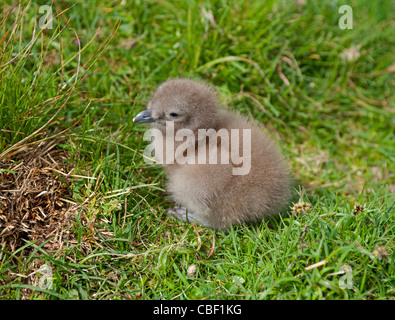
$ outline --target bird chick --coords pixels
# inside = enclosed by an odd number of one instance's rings
[[[152,127],[160,135],[156,135],[153,144],[156,158],[161,160],[168,177],[167,190],[173,200],[183,207],[176,207],[168,212],[180,219],[196,222],[218,230],[228,229],[231,225],[260,220],[267,216],[278,213],[290,200],[290,180],[288,170],[276,145],[264,132],[260,127],[235,113],[220,107],[213,88],[204,83],[188,79],[170,79],[159,86],[149,103],[146,110],[141,112],[132,120],[136,123],[151,123]]]

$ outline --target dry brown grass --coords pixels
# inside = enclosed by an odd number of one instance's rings
[[[71,228],[78,205],[72,199],[72,193],[70,189],[72,167],[68,161],[69,157],[66,150],[56,148],[58,140],[42,142],[35,146],[24,146],[0,161],[0,236],[2,244],[2,249],[13,251],[28,241],[36,241],[36,245],[48,240],[44,245],[47,250],[52,251],[62,248],[66,242],[75,241]]]

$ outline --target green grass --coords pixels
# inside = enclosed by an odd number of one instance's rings
[[[95,179],[74,179],[71,187],[75,201],[85,204],[76,214],[73,230],[79,240],[55,252],[45,251],[43,244],[29,242],[12,252],[0,246],[0,299],[362,299],[394,299],[395,295],[394,139],[395,73],[388,68],[395,63],[395,5],[393,1],[347,1],[354,11],[353,30],[340,30],[338,9],[345,1],[307,1],[303,6],[290,1],[209,1],[183,1],[178,5],[162,1],[62,1],[53,8],[53,14],[60,14],[53,22],[54,29],[41,32],[38,26],[38,7],[46,1],[21,2],[0,25],[0,154],[8,155],[22,146],[55,136],[62,140],[58,147],[68,149],[75,173]],[[164,214],[171,204],[164,189],[166,179],[160,167],[145,164],[142,157],[144,126],[132,124],[132,117],[142,110],[156,86],[168,78],[177,76],[200,77],[218,86],[223,104],[264,124],[280,142],[295,179],[295,201],[311,203],[310,212],[293,214],[289,208],[279,216],[254,225],[238,226],[226,232],[218,232],[202,227],[195,227],[170,219]],[[38,268],[46,262],[53,269],[53,288],[44,290],[32,286],[30,279],[39,277]],[[339,287],[340,269],[344,264],[352,268],[352,289]],[[348,48],[356,48],[359,58],[349,61],[341,57]],[[196,277],[187,277],[187,267],[197,265]],[[356,203],[365,206],[364,212],[353,213]],[[388,257],[377,256],[375,249],[382,247]],[[5,1],[3,18],[12,9]],[[320,267],[304,269],[325,260]]]

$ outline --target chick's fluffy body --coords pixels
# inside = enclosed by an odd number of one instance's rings
[[[192,130],[195,134],[194,146],[196,159],[195,164],[187,163],[181,165],[176,159],[182,155],[175,154],[175,164],[163,164],[168,175],[167,191],[175,202],[187,208],[200,223],[219,230],[228,229],[231,225],[260,220],[266,216],[277,213],[288,203],[290,196],[290,182],[288,170],[275,143],[264,133],[263,129],[234,112],[218,107],[218,101],[213,89],[209,86],[203,83],[187,79],[173,79],[165,82],[157,89],[148,106],[155,121],[152,126],[161,130],[166,139],[171,139],[175,146],[174,151],[183,142],[175,141],[173,137],[167,137],[165,127],[166,121],[171,121],[176,131],[185,128]],[[198,155],[205,150],[208,160],[211,150],[208,144],[198,145],[198,129],[213,129],[217,132],[222,129],[228,130],[231,146],[233,137],[230,133],[232,129],[240,129],[239,148],[230,150],[229,163],[222,164],[220,157],[221,152],[217,152],[218,159],[217,164],[198,164]],[[233,162],[232,153],[243,154],[243,129],[250,130],[251,140],[246,141],[251,144],[251,162],[249,174],[235,175],[233,169],[241,167],[240,163]],[[218,139],[218,148],[222,140]],[[178,118],[171,118],[175,113]],[[209,134],[205,139],[210,140]]]

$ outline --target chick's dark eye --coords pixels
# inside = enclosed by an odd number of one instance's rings
[[[178,114],[173,112],[173,113],[168,114],[173,118],[177,118],[178,116]]]

